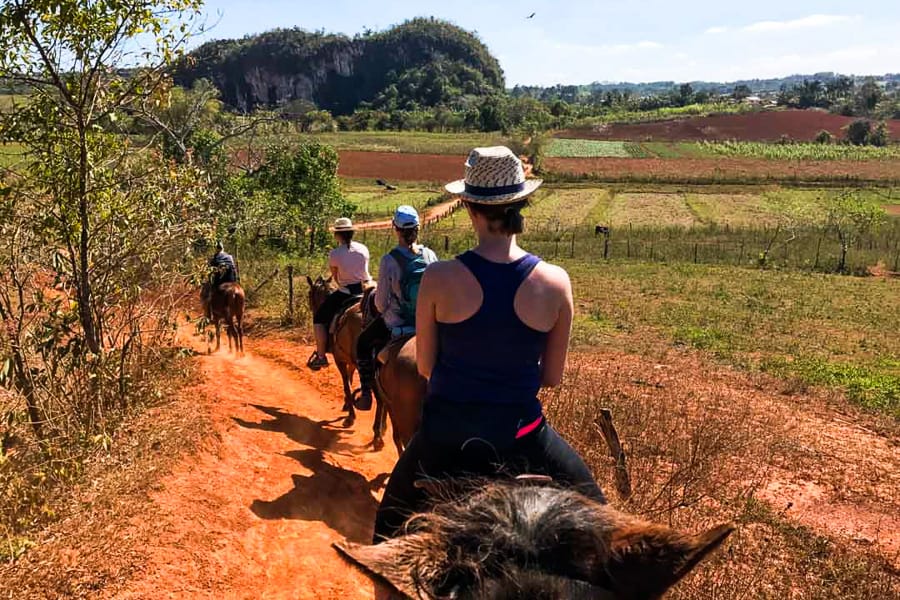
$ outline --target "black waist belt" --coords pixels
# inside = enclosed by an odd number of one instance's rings
[[[363,287],[362,283],[355,283],[353,284],[348,284],[346,287],[348,291],[351,295],[363,295]]]

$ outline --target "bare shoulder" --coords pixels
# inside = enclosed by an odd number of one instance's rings
[[[533,272],[534,278],[539,282],[560,291],[565,292],[572,288],[568,273],[563,268],[541,260],[535,268]]]
[[[453,259],[449,260],[443,260],[431,263],[427,267],[424,275],[433,281],[449,281],[455,279],[465,272],[465,268],[458,260]]]

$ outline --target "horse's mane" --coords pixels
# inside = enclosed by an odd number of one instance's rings
[[[537,485],[527,482],[494,482],[482,486],[476,479],[442,484],[442,489],[431,489],[439,498],[432,511],[412,516],[406,524],[406,534],[421,539],[440,540],[441,551],[423,549],[420,561],[411,566],[414,579],[429,594],[442,598],[455,590],[481,589],[488,585],[495,586],[498,580],[523,584],[523,572],[533,572],[538,564],[548,578],[559,578],[559,585],[582,582],[589,588],[597,570],[596,558],[609,554],[607,532],[616,525],[616,511],[597,511],[598,505],[577,492],[546,484]]]

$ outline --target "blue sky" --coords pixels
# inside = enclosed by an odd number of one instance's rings
[[[900,1],[758,0],[737,3],[710,0],[554,1],[524,0],[517,2],[470,1],[318,0],[207,0],[205,11],[213,29],[203,39],[244,36],[280,26],[354,34],[367,27],[377,31],[416,16],[436,16],[476,32],[499,59],[509,85],[522,84],[547,85],[589,83],[593,81],[727,80],[829,71],[853,74],[877,74],[900,71]],[[524,18],[535,11],[533,20]]]

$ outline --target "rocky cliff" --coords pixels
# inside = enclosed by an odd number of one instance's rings
[[[385,31],[351,38],[297,29],[282,29],[239,40],[218,40],[204,44],[189,55],[176,71],[176,83],[187,85],[200,78],[208,78],[219,88],[225,103],[241,112],[260,107],[274,108],[296,100],[305,100],[336,114],[349,114],[362,104],[387,110],[445,105],[454,106],[464,105],[472,99],[504,90],[503,74],[496,60],[476,36],[449,23],[432,19],[416,19]]]

